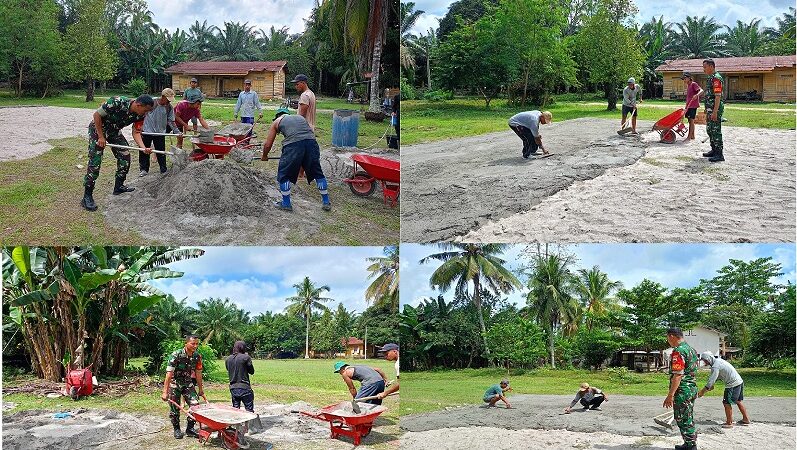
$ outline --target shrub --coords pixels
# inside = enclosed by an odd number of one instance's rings
[[[454,96],[452,91],[440,90],[432,90],[430,91],[426,91],[423,95],[423,99],[430,102],[438,102],[446,100],[452,100]]]
[[[610,378],[614,381],[618,381],[622,384],[637,384],[643,382],[643,378],[640,376],[632,372],[626,367],[614,367],[606,369]]]
[[[408,82],[402,77],[400,80],[401,100],[412,100],[416,99],[416,95],[415,88]]]
[[[132,99],[148,92],[148,87],[145,80],[141,78],[135,78],[129,81],[125,86],[125,90]]]
[[[161,342],[160,347],[161,351],[157,361],[152,357],[146,366],[148,373],[165,376],[166,369],[170,355],[175,351],[183,347],[185,344],[184,340],[178,339],[174,340],[168,340]],[[202,356],[203,368],[203,380],[219,380],[222,378],[216,373],[219,369],[217,352],[208,344],[200,344],[197,351]]]

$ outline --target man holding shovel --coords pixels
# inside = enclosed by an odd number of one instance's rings
[[[726,416],[726,422],[721,426],[724,428],[731,428],[734,426],[733,417],[733,404],[737,405],[742,415],[742,420],[736,423],[746,426],[750,424],[750,420],[745,407],[742,402],[744,398],[743,393],[744,383],[742,378],[733,366],[728,362],[718,357],[715,357],[710,351],[702,352],[699,358],[711,367],[711,373],[705,387],[698,392],[698,398],[702,397],[707,391],[713,390],[715,382],[719,379],[725,384],[725,390],[723,396],[723,404]]]
[[[550,154],[544,147],[541,140],[541,135],[538,128],[542,124],[550,124],[552,120],[552,114],[548,111],[541,112],[536,110],[516,114],[509,119],[509,126],[521,139],[523,143],[522,156],[526,159],[533,155],[537,155],[538,148],[543,150],[544,155]]]
[[[394,343],[389,343],[384,345],[381,349],[385,354],[384,355],[385,359],[389,361],[394,361],[396,376],[396,381],[389,385],[386,390],[377,396],[381,399],[391,394],[399,391],[399,375],[400,371],[399,354],[399,345]]]
[[[154,107],[154,100],[148,95],[142,95],[134,100],[119,96],[110,98],[93,113],[93,122],[89,124],[88,129],[89,138],[87,171],[84,180],[84,196],[80,204],[88,211],[96,211],[97,207],[93,198],[93,191],[100,171],[104,149],[107,143],[124,146],[128,146],[128,142],[120,132],[126,126],[143,120]],[[117,160],[117,168],[115,176],[114,195],[135,191],[134,188],[125,186],[124,182],[130,167],[130,152],[126,149],[120,149],[112,147],[112,151]],[[133,127],[133,138],[139,148],[143,148],[146,153],[152,152],[144,145],[140,131]]]
[[[636,134],[637,104],[642,102],[641,95],[641,87],[635,83],[635,79],[632,77],[628,79],[628,84],[623,90],[622,116],[621,123],[621,127],[623,130],[627,128],[627,124],[626,119],[629,113],[631,114],[631,131]],[[639,95],[639,99],[637,99],[637,95]]]
[[[675,420],[680,430],[684,444],[675,446],[675,450],[693,450],[697,448],[697,437],[693,413],[694,402],[697,397],[696,376],[698,365],[698,357],[696,351],[684,340],[682,330],[678,328],[669,328],[666,333],[667,341],[673,349],[670,362],[670,385],[668,394],[662,406],[666,408],[673,408]]]
[[[161,399],[165,401],[171,400],[174,404],[170,403],[170,412],[169,416],[174,429],[174,437],[181,440],[184,436],[180,428],[180,410],[177,405],[181,404],[181,398],[185,399],[186,405],[191,406],[199,404],[198,397],[204,397],[202,375],[203,365],[201,356],[197,350],[199,345],[199,338],[195,335],[191,335],[186,338],[184,347],[172,353],[168,361]],[[188,416],[185,435],[192,437],[199,437],[194,429],[195,421]],[[191,374],[195,374],[197,391]]]
[[[274,207],[286,211],[293,211],[290,194],[291,184],[295,184],[298,180],[300,169],[304,169],[308,184],[315,180],[322,199],[322,209],[329,212],[332,208],[329,198],[327,181],[323,173],[320,162],[320,150],[315,135],[303,117],[291,115],[287,108],[281,107],[276,112],[275,118],[269,129],[260,159],[266,161],[278,133],[283,134],[282,148],[277,175],[277,179],[282,197],[282,201],[275,202]]]
[[[168,129],[176,132],[177,128],[175,121],[174,109],[171,103],[175,100],[175,93],[171,88],[165,88],[155,104],[155,108],[145,117],[142,130],[143,138],[143,142],[146,147],[153,146],[157,150],[165,152],[165,134]],[[140,172],[139,177],[147,176],[149,170],[151,159],[150,154],[143,151],[139,151],[139,164]],[[161,175],[167,171],[165,153],[157,153],[156,156]]]
[[[385,390],[386,377],[383,371],[380,369],[361,365],[351,366],[343,362],[336,362],[334,366],[334,372],[340,374],[354,399],[370,398],[364,402],[381,406],[382,398],[374,398]],[[361,384],[359,391],[355,388],[353,380],[359,381]]]

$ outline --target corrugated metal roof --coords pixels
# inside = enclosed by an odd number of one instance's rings
[[[194,61],[182,62],[167,68],[164,72],[171,73],[182,73],[188,75],[245,75],[250,72],[266,71],[277,72],[283,68],[288,62],[280,59],[280,61]]]
[[[739,57],[723,58],[714,58],[716,69],[719,73],[726,72],[762,72],[771,71],[776,68],[785,67],[795,67],[795,55],[788,56]],[[696,59],[669,60],[656,68],[656,72],[677,71],[689,71],[695,73],[702,73],[702,58]]]

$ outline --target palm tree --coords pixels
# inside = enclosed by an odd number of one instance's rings
[[[240,338],[241,334],[239,331],[241,318],[239,308],[228,298],[223,299],[217,298],[210,298],[197,302],[198,307],[195,316],[195,321],[197,325],[196,334],[203,338],[203,344],[211,344],[216,351],[221,351],[228,346],[230,340]]]
[[[190,26],[189,30],[192,46],[193,59],[197,59],[201,60],[209,57],[215,35],[219,30],[216,26],[208,25],[206,20],[201,23],[197,20],[194,24]]]
[[[303,316],[306,321],[306,332],[305,359],[309,359],[309,343],[310,319],[312,315],[313,309],[319,309],[325,311],[329,309],[321,302],[334,301],[333,298],[323,297],[322,293],[331,291],[329,287],[324,285],[317,288],[309,278],[305,277],[301,283],[293,285],[296,290],[296,295],[288,298],[287,301],[292,303],[286,309],[287,314]]]
[[[415,2],[401,2],[400,7],[400,63],[403,68],[415,69],[415,60],[407,44],[415,38],[411,31],[418,19],[425,12],[420,10],[414,10],[415,6]]]
[[[387,302],[398,310],[399,296],[399,247],[395,245],[383,247],[383,254],[386,256],[366,258],[368,261],[373,263],[366,269],[370,272],[368,279],[376,278],[367,288],[365,294],[365,302],[372,301],[376,304]]]
[[[210,51],[212,56],[210,60],[217,61],[251,61],[256,59],[257,53],[257,49],[255,43],[254,26],[249,26],[248,23],[229,22],[225,22],[224,29],[220,29],[211,41]]]
[[[752,19],[748,25],[737,19],[736,25],[732,28],[726,25],[727,33],[722,35],[729,55],[736,56],[750,56],[757,55],[763,48],[767,40],[766,35],[763,31],[759,29],[760,19]]]
[[[432,89],[431,70],[431,57],[438,44],[437,34],[433,28],[429,28],[426,34],[422,34],[419,36],[410,36],[406,43],[414,50],[418,52],[425,59],[427,83],[427,88]]]
[[[541,253],[533,257],[530,278],[528,284],[530,291],[527,297],[527,303],[531,310],[536,312],[536,318],[546,331],[548,335],[548,339],[551,367],[555,369],[555,356],[554,339],[557,329],[561,328],[566,332],[574,332],[577,325],[577,318],[579,314],[579,308],[573,296],[574,291],[573,274],[569,271],[570,259],[556,254],[545,254]]]
[[[594,318],[603,315],[606,311],[607,301],[611,298],[612,294],[622,289],[622,283],[619,281],[613,281],[609,280],[607,274],[601,271],[598,266],[594,266],[590,269],[580,269],[578,272],[578,278],[576,282],[576,290],[580,296],[582,309],[586,316],[586,325],[588,330],[592,330]]]
[[[776,19],[778,26],[774,28],[766,28],[765,31],[770,38],[775,39],[786,38],[794,40],[795,38],[795,7],[789,7],[789,11],[783,14],[783,17]]]
[[[723,47],[723,42],[717,32],[722,27],[712,18],[687,16],[684,22],[677,23],[678,30],[675,34],[675,42],[674,49],[678,57],[685,58],[709,58],[725,56],[726,53]]]
[[[380,109],[380,90],[379,85],[382,51],[386,35],[388,17],[392,2],[388,0],[326,0],[321,4],[319,12],[320,17],[329,24],[332,39],[337,42],[342,42],[347,49],[359,57],[361,67],[370,67],[371,76],[370,83],[370,100],[369,111],[377,113]]]
[[[501,293],[506,294],[522,287],[520,281],[513,275],[511,271],[504,267],[505,261],[497,256],[503,253],[508,246],[504,244],[474,244],[448,243],[438,245],[445,251],[430,255],[420,260],[421,264],[431,260],[444,261],[430,277],[430,284],[433,289],[438,289],[444,292],[455,284],[455,294],[468,296],[469,285],[473,284],[473,292],[470,296],[477,310],[486,355],[490,355],[485,335],[486,330],[481,301],[481,290],[485,289],[497,294]]]
[[[653,93],[656,81],[660,79],[660,74],[654,70],[666,60],[672,58],[674,55],[672,51],[673,39],[672,24],[663,21],[663,15],[658,18],[653,18],[642,26],[639,31],[639,38],[642,43],[646,56],[646,61],[644,67],[644,85],[647,92]]]

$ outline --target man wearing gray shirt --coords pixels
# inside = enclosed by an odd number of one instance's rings
[[[361,365],[351,366],[343,362],[337,362],[334,366],[335,372],[341,375],[354,399],[376,396],[385,390],[386,376],[381,369]],[[364,402],[378,405],[382,405],[382,399],[372,399]],[[355,387],[352,381],[360,381],[361,385],[359,391]]]
[[[622,116],[621,123],[621,127],[625,124],[628,113],[632,114],[631,120],[632,122],[632,132],[636,134],[637,104],[642,102],[641,95],[641,87],[635,83],[635,79],[632,77],[628,79],[628,84],[623,90]],[[636,99],[638,95],[640,99]]]
[[[726,416],[726,423],[721,426],[724,428],[730,428],[734,427],[732,406],[736,403],[742,415],[742,420],[736,422],[740,425],[750,425],[750,419],[742,402],[743,398],[743,379],[732,365],[719,357],[715,357],[709,350],[700,355],[701,360],[711,367],[711,373],[705,387],[698,392],[698,398],[702,397],[706,392],[712,390],[716,381],[721,380],[725,385],[725,389],[723,397],[723,404]]]
[[[178,129],[175,120],[174,108],[172,104],[175,98],[175,94],[172,89],[167,88],[162,91],[161,98],[155,99],[155,107],[144,119],[142,131],[142,138],[144,145],[148,148],[154,147],[155,150],[165,151],[165,136],[152,135],[148,133],[166,133],[167,129],[174,130]],[[140,177],[147,176],[150,167],[151,155],[139,150],[139,157]],[[156,157],[161,173],[165,173],[167,170],[165,153],[156,153]]]
[[[241,123],[255,124],[254,114],[256,109],[258,113],[258,118],[262,118],[262,109],[258,95],[255,91],[251,90],[251,80],[245,79],[244,91],[240,92],[238,99],[234,108],[234,118],[236,118],[240,112],[241,118]],[[251,136],[251,130],[249,134]]]
[[[544,147],[541,140],[541,135],[539,131],[539,124],[551,124],[552,114],[548,111],[542,111],[534,110],[519,113],[513,116],[509,120],[509,127],[521,138],[523,145],[522,156],[527,159],[529,156],[537,154],[537,148],[542,149],[544,154],[550,154]]]
[[[600,406],[603,402],[608,400],[604,392],[596,387],[592,386],[585,382],[580,385],[580,388],[575,397],[571,402],[570,406],[566,408],[564,412],[568,414],[572,411],[572,407],[579,403],[582,405],[584,411],[591,410],[601,411]]]

